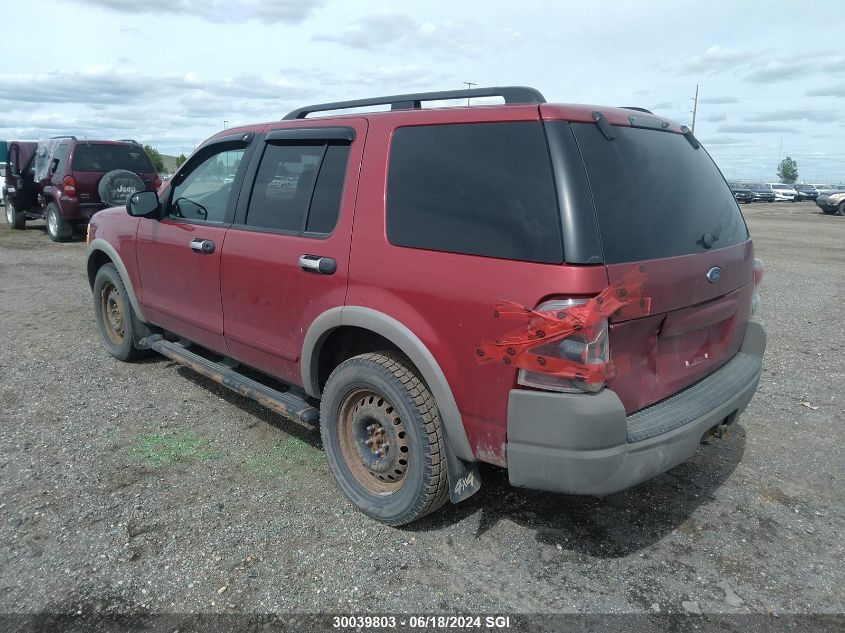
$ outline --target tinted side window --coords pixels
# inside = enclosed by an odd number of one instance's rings
[[[740,243],[748,239],[748,233],[734,196],[710,157],[703,148],[694,149],[681,134],[639,128],[614,127],[615,139],[609,142],[596,125],[575,122],[571,127],[575,135],[585,163],[596,208],[606,263],[620,263],[670,257],[703,252],[707,247],[722,248]],[[564,128],[554,123],[549,123],[549,134],[565,133]]]
[[[246,225],[252,227],[297,232],[330,233],[333,229],[338,217],[349,149],[346,145],[267,144],[254,182],[246,217]]]
[[[540,122],[510,122],[406,127],[395,130],[391,146],[387,193],[387,231],[389,241],[395,245],[484,256],[548,263],[563,262],[561,224],[546,139]]]
[[[327,234],[333,231],[337,221],[342,198],[343,188],[350,147],[346,145],[329,145],[319,173],[306,224],[306,232]]]

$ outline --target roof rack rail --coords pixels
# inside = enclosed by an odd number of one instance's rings
[[[140,146],[140,144],[137,140],[133,139],[117,139],[118,142],[124,142]]]
[[[626,109],[651,114],[653,114],[653,112],[647,109],[641,107],[631,106],[621,106],[622,109]]]
[[[57,136],[51,137],[51,141],[53,139],[70,139],[76,141],[78,137],[71,135],[61,135]]]
[[[310,113],[382,105],[391,105],[391,110],[420,109],[422,101],[436,101],[482,97],[502,96],[506,104],[526,104],[545,103],[546,101],[542,94],[534,88],[518,86],[504,86],[433,92],[405,94],[336,102],[316,104],[299,108],[288,113],[282,120],[305,119]]]

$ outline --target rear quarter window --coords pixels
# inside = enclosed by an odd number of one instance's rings
[[[405,127],[395,130],[391,145],[387,192],[387,233],[390,243],[399,246],[544,263],[561,263],[563,259],[560,216],[545,136],[540,122],[505,122]]]
[[[614,127],[615,140],[608,140],[596,125],[578,123],[571,126],[583,157],[594,200],[606,264],[622,263],[692,254],[706,250],[705,243],[712,248],[723,248],[748,240],[748,231],[732,192],[714,163],[703,147],[695,150],[681,134],[633,127]],[[552,133],[565,133],[551,123]]]

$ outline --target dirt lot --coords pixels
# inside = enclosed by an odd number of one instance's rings
[[[822,216],[810,203],[743,206],[759,255],[767,262],[762,316],[770,338],[760,390],[730,437],[702,447],[695,459],[635,489],[603,499],[568,497],[509,488],[505,472],[491,467],[482,469],[483,491],[461,506],[450,506],[410,528],[394,529],[372,522],[349,505],[332,482],[316,432],[308,432],[162,358],[126,365],[106,355],[95,332],[90,293],[83,269],[84,243],[52,244],[38,225],[22,232],[0,229],[0,612],[120,610],[182,612],[556,612],[609,613],[651,612],[794,613],[845,611],[845,458],[845,218]]]

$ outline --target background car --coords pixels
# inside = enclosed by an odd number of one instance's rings
[[[753,193],[744,185],[740,183],[728,183],[730,187],[735,199],[739,202],[747,204],[751,203],[753,200]]]
[[[54,241],[65,241],[70,239],[76,227],[87,223],[95,213],[107,207],[124,204],[129,195],[140,190],[154,191],[162,184],[153,164],[141,145],[131,140],[113,141],[79,140],[73,136],[61,136],[37,143],[34,153],[24,162],[20,159],[12,160],[14,148],[10,147],[10,163],[16,168],[6,177],[17,183],[16,190],[15,210],[11,215],[7,212],[7,220],[12,228],[23,229],[27,220],[42,218],[46,220],[48,236]]]
[[[794,185],[796,192],[795,200],[798,201],[815,200],[819,194],[819,192],[814,185],[801,184],[803,185]]]
[[[839,191],[824,192],[820,193],[816,199],[816,203],[825,214],[834,215],[845,216],[845,186]]]
[[[754,202],[766,202],[771,203],[775,201],[776,195],[772,189],[764,185],[756,183],[744,185],[752,194]]]
[[[792,184],[780,183],[764,183],[768,187],[774,192],[776,201],[794,201],[796,197],[797,193]]]

